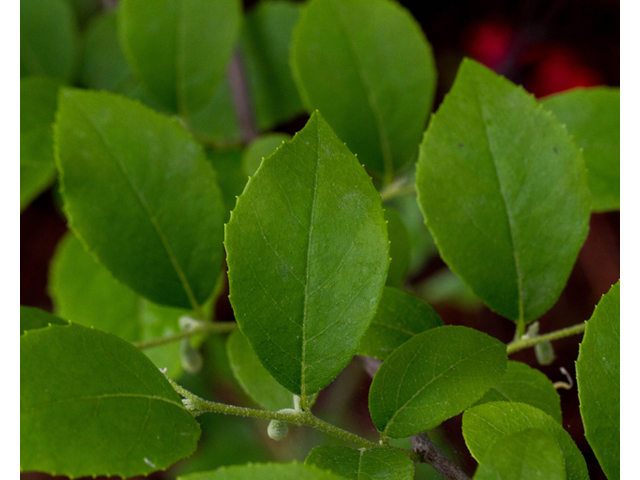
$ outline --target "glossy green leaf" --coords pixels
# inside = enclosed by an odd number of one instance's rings
[[[352,358],[373,316],[382,293],[388,266],[388,241],[380,198],[366,172],[317,111],[303,130],[264,161],[239,198],[226,229],[225,243],[229,270],[230,299],[239,325],[261,362],[276,380],[294,393],[302,396],[311,395],[331,382]]]
[[[428,304],[416,297],[403,291],[390,287],[385,287],[375,316],[369,328],[362,339],[358,348],[358,354],[384,360],[396,349],[414,336],[429,329],[444,325],[439,316]]]
[[[55,79],[40,77],[28,77],[20,80],[20,208],[21,212],[27,206],[52,183],[56,175],[53,146],[53,126],[57,104],[57,96],[61,82]]]
[[[68,325],[67,321],[37,308],[24,306],[20,306],[20,324],[21,336],[29,330],[44,328],[50,325]]]
[[[387,449],[357,449],[340,446],[320,446],[313,449],[305,461],[307,465],[314,465],[322,469],[331,471],[345,478],[356,480],[413,480],[414,470],[413,462],[403,453],[397,450]]]
[[[385,218],[387,222],[388,235],[390,243],[390,254],[391,260],[386,285],[393,287],[401,287],[404,283],[405,278],[411,261],[411,239],[408,231],[398,211],[390,207],[385,207]]]
[[[240,44],[247,78],[258,126],[262,130],[267,130],[304,112],[304,108],[293,79],[288,60],[292,33],[300,15],[300,5],[286,1],[262,1],[249,11],[245,18]]]
[[[275,411],[286,408],[293,408],[293,395],[275,380],[262,365],[246,339],[241,332],[237,331],[230,335],[227,341],[227,352],[231,368],[236,379],[247,394],[256,402],[268,410]]]
[[[120,37],[124,52],[136,76],[148,93],[165,108],[180,113],[194,113],[206,106],[212,99],[224,75],[240,30],[241,18],[241,2],[237,0],[123,0],[120,7],[119,18]]]
[[[474,480],[537,480],[541,479],[550,480],[566,480],[566,475],[563,454],[556,440],[546,432],[536,429],[528,429],[505,436],[496,441],[490,449],[484,460],[479,466],[474,476]]]
[[[578,146],[582,148],[585,162],[588,170],[588,181],[591,192],[593,210],[597,212],[620,209],[620,88],[597,87],[586,89],[580,88],[554,95],[543,99],[542,104],[548,109],[564,124]]]
[[[552,436],[561,448],[564,457],[567,477],[568,480],[585,480],[589,478],[585,461],[580,451],[570,436],[554,418],[542,411],[530,405],[514,402],[492,402],[471,408],[464,413],[462,422],[463,434],[466,443],[473,457],[480,463],[484,462],[493,444],[500,439],[508,435],[532,428],[542,430]]]
[[[585,430],[585,435],[608,479],[620,479],[620,284],[619,280],[599,302],[591,318],[587,323],[584,338],[581,344],[578,359],[576,363],[576,374],[580,404],[580,410]]]
[[[78,48],[78,35],[75,15],[68,1],[64,0],[20,0],[20,65],[21,77],[27,75],[36,75],[52,77],[68,83],[75,74]]]
[[[490,388],[497,383],[505,371],[507,362],[506,348],[504,344],[484,333],[470,328],[458,326],[443,326],[416,335],[393,352],[382,364],[374,377],[369,394],[369,408],[373,423],[379,431],[393,438],[406,437],[436,427],[445,420],[458,414],[476,401]]]
[[[454,85],[429,125],[421,147],[416,184],[420,206],[443,259],[491,309],[512,320],[533,321],[547,311],[556,301],[565,285],[588,230],[590,203],[586,172],[581,154],[562,125],[523,90],[474,61],[465,59],[460,66]]]
[[[56,138],[63,199],[71,228],[115,277],[142,295],[159,304],[194,309],[209,297],[216,283],[221,263],[222,201],[215,175],[201,148],[175,120],[167,118],[135,102],[113,94],[70,90],[61,91],[56,128]]]
[[[314,466],[293,462],[286,464],[267,463],[263,464],[249,464],[240,466],[224,467],[208,472],[195,473],[178,477],[178,480],[271,480],[275,479],[282,480],[345,480],[331,472],[320,469]]]
[[[135,347],[111,334],[73,324],[68,326],[53,326],[28,332],[20,338],[20,432],[20,471],[40,471],[73,477],[93,475],[117,475],[128,477],[166,468],[180,459],[190,455],[195,449],[200,432],[199,426],[189,411],[183,408],[180,398],[163,376],[145,355]]]
[[[263,135],[252,142],[246,149],[243,154],[242,162],[245,173],[248,176],[253,176],[260,165],[263,159],[274,153],[277,148],[281,146],[285,142],[291,140],[291,135],[276,132]]]
[[[312,0],[305,6],[294,32],[291,53],[291,61],[294,78],[307,108],[321,110],[338,135],[369,169],[386,173],[387,178],[393,178],[393,172],[416,158],[417,148],[432,105],[436,80],[435,64],[431,49],[420,27],[406,10],[397,3],[387,0]]]
[[[478,401],[476,405],[497,401],[508,401],[525,403],[533,406],[547,413],[561,424],[563,419],[560,404],[560,397],[552,383],[542,372],[523,363],[509,360],[506,372],[496,384]]]

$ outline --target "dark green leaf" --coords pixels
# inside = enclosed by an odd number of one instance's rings
[[[391,261],[387,278],[387,285],[393,287],[401,287],[404,283],[405,278],[411,261],[411,239],[408,231],[398,211],[390,207],[385,207],[385,218],[387,222],[388,234],[390,245],[390,253]]]
[[[385,287],[379,306],[369,328],[362,339],[358,348],[358,354],[384,360],[396,349],[415,335],[432,328],[438,327],[443,325],[442,321],[439,316],[428,304],[416,297],[400,290],[390,287]]]
[[[416,183],[420,206],[443,259],[491,309],[512,320],[534,321],[552,306],[564,287],[588,230],[590,204],[586,172],[581,154],[562,125],[523,90],[474,61],[464,59],[453,87],[429,125],[421,147]]]
[[[563,454],[558,444],[551,435],[541,430],[529,429],[505,436],[496,441],[490,449],[484,460],[479,466],[474,476],[474,480],[537,480],[541,479],[550,480],[566,480],[566,475]]]
[[[55,325],[68,325],[67,321],[37,308],[22,306],[20,306],[20,324],[21,336],[29,330],[44,328],[52,324]]]
[[[543,105],[552,111],[561,122],[565,124],[577,145],[584,149],[583,153],[588,172],[588,181],[591,192],[593,211],[600,212],[610,210],[620,210],[620,88],[598,87],[587,89],[580,88],[548,97],[543,100]]]
[[[324,470],[328,470],[348,479],[359,480],[413,480],[414,471],[413,462],[403,453],[397,450],[378,448],[380,449],[357,449],[339,446],[320,446],[313,449],[305,461],[307,465],[314,465]]]
[[[230,335],[227,341],[227,352],[230,365],[234,375],[246,393],[256,402],[268,410],[276,411],[281,409],[293,407],[293,396],[289,391],[278,383],[264,368],[244,336],[241,332],[237,331]]]
[[[264,161],[239,198],[226,229],[225,243],[229,268],[230,299],[239,325],[261,362],[275,379],[294,393],[303,396],[311,395],[331,382],[352,358],[374,314],[382,292],[388,266],[388,241],[380,198],[366,172],[317,111],[303,130]]]
[[[458,414],[476,401],[492,386],[496,384],[505,371],[507,361],[506,348],[503,343],[477,330],[459,326],[445,326],[429,330],[415,336],[395,350],[382,364],[374,377],[369,394],[369,408],[373,422],[379,431],[390,437],[397,438],[409,436],[435,427],[445,420]]]
[[[576,366],[576,373],[580,403],[580,410],[585,430],[585,435],[606,475],[609,480],[620,479],[620,284],[619,280],[599,302],[591,318],[587,323]]]
[[[277,148],[281,146],[285,142],[291,140],[291,136],[287,134],[275,132],[277,133],[270,133],[260,137],[253,141],[245,150],[242,161],[244,170],[247,176],[253,176],[260,165],[263,159],[274,153]]]
[[[68,326],[53,326],[28,332],[20,338],[20,411],[21,429],[20,462],[21,471],[41,471],[75,477],[89,475],[117,475],[128,477],[166,468],[181,458],[188,456],[195,450],[200,430],[194,418],[182,405],[180,398],[156,367],[134,346],[110,334],[72,324]]]
[[[288,60],[292,33],[299,17],[300,5],[283,1],[261,1],[245,17],[240,44],[245,68],[258,125],[261,130],[267,130],[304,112],[303,106],[294,83]]]
[[[506,373],[501,378],[499,382],[495,385],[478,401],[476,405],[497,401],[508,401],[525,403],[540,409],[550,415],[561,424],[562,420],[562,414],[560,406],[560,398],[551,381],[540,371],[525,364],[514,361],[508,361]]]
[[[225,467],[209,472],[195,473],[179,477],[178,480],[271,480],[275,479],[282,480],[338,480],[343,479],[333,473],[308,465],[293,462],[286,464],[250,464],[239,466],[229,467]]]
[[[292,71],[302,97],[308,109],[320,109],[339,136],[367,167],[386,174],[388,179],[393,178],[394,172],[415,159],[418,144],[431,109],[436,80],[435,64],[431,50],[420,27],[406,10],[395,2],[384,0],[312,0],[305,6],[294,32],[291,54]]]
[[[20,207],[21,211],[53,182],[56,173],[55,168],[53,146],[53,126],[57,104],[57,95],[61,82],[57,80],[43,77],[29,77],[20,80]]]
[[[184,114],[197,112],[211,101],[223,77],[240,29],[241,17],[241,2],[237,0],[214,1],[208,0],[123,0],[119,12],[119,30],[124,52],[136,76],[148,93],[166,109]]]
[[[196,309],[210,295],[217,280],[221,263],[222,203],[214,172],[200,147],[175,120],[171,120],[135,102],[113,94],[69,90],[61,92],[56,132],[63,198],[70,225],[91,251],[116,277],[142,295],[159,304]]]
[[[76,61],[78,46],[78,35],[75,15],[68,1],[64,0],[20,0],[20,64],[21,76],[28,75],[37,75],[53,77],[67,83],[71,81],[76,69]]]
[[[464,439],[473,457],[480,463],[484,462],[493,444],[500,439],[508,435],[532,428],[542,430],[552,436],[561,448],[564,457],[567,477],[568,480],[588,480],[588,474],[586,464],[581,453],[570,436],[556,420],[544,412],[530,405],[514,402],[492,402],[471,408],[464,413],[462,423]]]
[[[243,157],[241,151],[236,149],[229,149],[221,151],[207,151],[207,156],[211,162],[217,174],[218,182],[221,189],[225,209],[224,223],[228,222],[230,213],[235,207],[237,197],[241,194],[247,182],[248,177],[245,173],[242,162]]]

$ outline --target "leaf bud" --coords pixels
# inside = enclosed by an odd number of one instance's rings
[[[283,440],[287,436],[288,432],[288,426],[286,422],[279,420],[271,420],[268,426],[267,432],[269,437],[274,440],[279,441]]]

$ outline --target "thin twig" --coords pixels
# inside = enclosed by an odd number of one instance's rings
[[[528,348],[542,342],[554,340],[582,333],[585,329],[587,323],[582,323],[546,334],[533,337],[523,337],[508,344],[507,347],[507,354],[511,354],[523,349]]]
[[[237,328],[237,324],[234,322],[207,322],[201,321],[198,325],[187,331],[183,331],[172,335],[136,342],[132,342],[134,346],[138,347],[140,349],[145,349],[177,341],[181,339],[203,334],[214,333],[227,333],[231,332]]]
[[[240,49],[236,49],[229,65],[227,73],[228,77],[233,101],[240,126],[241,139],[243,143],[248,144],[259,136],[259,132],[248,84]]]
[[[415,435],[410,438],[413,450],[420,455],[422,461],[430,465],[447,480],[472,480],[465,473],[438,449],[433,443],[426,432]]]

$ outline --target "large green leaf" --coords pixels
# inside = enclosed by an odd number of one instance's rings
[[[245,19],[240,44],[247,78],[258,126],[262,130],[267,130],[304,112],[304,108],[294,83],[288,59],[292,33],[299,17],[300,5],[286,1],[262,1],[249,11]]]
[[[445,420],[458,414],[476,401],[492,386],[496,384],[505,371],[507,362],[506,348],[503,343],[477,330],[459,326],[445,326],[429,330],[415,336],[395,350],[382,364],[374,377],[369,394],[369,408],[373,422],[378,430],[389,437],[397,438],[406,437],[436,427]]]
[[[599,302],[591,318],[587,323],[584,338],[581,344],[578,359],[576,363],[576,374],[580,404],[580,410],[585,430],[585,435],[609,480],[620,479],[620,284],[619,280]]]
[[[120,37],[124,52],[135,74],[148,93],[166,109],[184,114],[197,112],[211,101],[223,77],[240,29],[241,19],[241,1],[235,0],[123,0],[119,12]]]
[[[432,106],[436,80],[435,64],[431,49],[420,27],[406,10],[396,3],[388,0],[312,0],[305,6],[294,32],[291,54],[292,70],[299,90],[307,107],[321,110],[338,135],[369,169],[386,173],[388,179],[393,177],[394,172],[415,159],[418,144]]]
[[[253,176],[262,162],[263,159],[274,153],[276,149],[282,145],[285,141],[289,141],[292,137],[287,134],[276,132],[272,133],[266,134],[254,140],[244,151],[242,160],[244,171],[247,176]]]
[[[567,477],[568,480],[588,480],[588,474],[586,464],[580,451],[570,436],[556,420],[544,412],[534,407],[523,403],[511,402],[492,402],[471,408],[464,413],[462,423],[464,439],[473,457],[480,463],[484,462],[493,444],[500,439],[508,435],[532,428],[542,430],[551,435],[561,448],[564,457]]]
[[[431,122],[422,143],[417,173],[418,199],[428,226],[445,261],[491,309],[512,320],[533,321],[553,306],[564,287],[588,230],[590,203],[586,172],[581,154],[562,125],[523,90],[474,61],[465,59],[461,65],[454,85]]]
[[[230,335],[227,341],[227,352],[230,365],[234,375],[247,394],[255,401],[266,409],[274,411],[293,407],[293,396],[289,391],[277,382],[262,365],[246,339],[241,332],[237,331]]]
[[[52,326],[27,332],[20,338],[20,471],[41,471],[73,477],[93,475],[117,475],[128,477],[166,468],[180,459],[190,455],[195,449],[200,432],[199,426],[189,411],[183,408],[180,398],[156,367],[135,347],[111,334],[73,324],[68,326]]]
[[[564,460],[561,449],[555,439],[546,432],[536,429],[528,429],[505,436],[497,440],[490,449],[484,460],[479,466],[474,476],[474,480],[537,480],[541,479],[550,480],[566,480]]]
[[[331,472],[320,469],[314,466],[294,462],[286,464],[249,464],[240,466],[224,467],[218,469],[214,471],[197,473],[190,474],[178,477],[178,480],[271,480],[275,479],[282,480],[344,480],[343,478]]]
[[[20,0],[20,66],[21,76],[28,75],[37,75],[53,77],[65,82],[70,82],[75,72],[78,46],[78,35],[75,15],[68,1],[64,0]]]
[[[304,463],[314,465],[324,470],[328,470],[348,479],[359,480],[413,480],[414,470],[413,462],[401,451],[384,448],[372,449],[357,449],[340,446],[322,446],[313,448]]]
[[[563,419],[560,404],[560,397],[552,383],[542,372],[523,363],[509,360],[506,372],[496,384],[478,401],[476,405],[497,401],[509,401],[526,403],[540,409],[550,415],[561,424]]]
[[[158,114],[134,101],[112,94],[67,89],[61,92],[56,129],[56,138],[63,199],[71,227],[78,236],[117,279],[128,285],[140,294],[159,304],[196,309],[210,295],[217,280],[222,258],[222,201],[215,175],[201,148],[176,121]]]
[[[40,77],[28,77],[20,80],[20,208],[21,212],[36,197],[52,183],[56,173],[55,168],[53,146],[53,126],[57,104],[57,96],[61,82],[55,79]]]
[[[597,212],[620,209],[620,88],[598,87],[587,89],[579,88],[543,99],[542,104],[552,111],[561,122],[565,124],[577,145],[583,149],[583,153],[588,172],[588,181],[591,192],[593,210]]]
[[[261,362],[276,380],[293,392],[304,397],[312,394],[330,383],[352,358],[374,314],[382,292],[389,262],[387,233],[380,198],[366,172],[317,111],[303,130],[264,161],[239,198],[226,229],[225,243],[229,268],[230,299],[239,325]]]
[[[442,321],[439,316],[427,303],[412,295],[391,287],[385,287],[375,316],[369,328],[362,339],[358,348],[358,354],[384,360],[396,349],[414,336],[429,329],[442,326]]]
[[[20,324],[21,336],[29,330],[35,329],[44,328],[52,324],[55,325],[68,325],[67,321],[37,308],[24,306],[20,306]]]
[[[404,283],[411,261],[411,238],[399,212],[391,207],[385,207],[385,218],[387,222],[388,234],[390,245],[390,254],[391,260],[386,285],[400,288]]]

